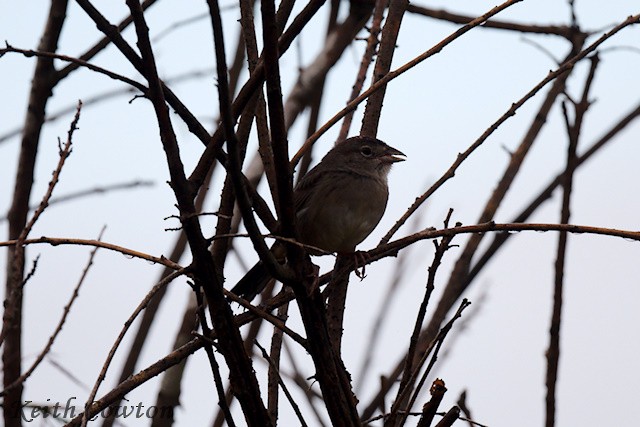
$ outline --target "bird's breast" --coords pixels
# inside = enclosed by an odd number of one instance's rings
[[[379,222],[383,214],[387,203],[388,193],[386,182],[370,178],[349,176],[337,179],[329,185],[325,186],[325,191],[317,191],[298,212],[298,222],[300,238],[303,243],[314,246],[329,252],[350,252],[370,234]]]

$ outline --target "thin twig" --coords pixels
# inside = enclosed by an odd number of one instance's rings
[[[555,265],[554,298],[549,333],[549,345],[546,355],[547,362],[546,383],[547,390],[545,414],[546,427],[551,427],[555,426],[556,386],[559,365],[560,351],[560,331],[561,327],[564,283],[564,272],[568,239],[567,232],[560,232],[558,238],[557,255]],[[573,182],[577,161],[577,149],[584,117],[590,105],[588,97],[599,61],[598,56],[596,55],[591,58],[591,66],[585,84],[580,102],[574,105],[575,116],[573,122],[570,121],[565,103],[562,104],[568,138],[567,157],[562,186],[563,190],[560,219],[560,223],[565,224],[569,222],[570,218],[571,195],[573,186]]]
[[[461,301],[460,306],[450,321],[446,324],[442,328],[434,340],[427,348],[414,370],[414,376],[418,377],[417,375],[429,356],[431,354],[431,359],[426,369],[422,374],[418,383],[410,398],[406,409],[410,411],[437,360],[439,352],[447,336],[456,320],[460,318],[463,312],[471,303],[466,298]],[[408,384],[412,384],[415,380],[411,379]],[[405,391],[409,392],[412,388],[408,387]],[[400,400],[404,399],[400,396],[398,396]]]
[[[49,200],[48,205],[49,206],[60,203],[71,201],[88,196],[99,194],[102,195],[112,191],[122,190],[140,187],[149,187],[154,185],[154,181],[135,180],[134,181],[95,187],[88,189],[75,192],[57,197],[53,197]],[[6,216],[0,218],[0,222],[7,220]],[[34,210],[38,207],[34,206],[29,209]]]
[[[42,244],[49,244],[53,246],[65,245],[80,246],[92,246],[118,252],[128,257],[141,259],[149,261],[155,264],[160,264],[173,270],[180,270],[182,266],[163,256],[158,257],[113,244],[96,240],[86,239],[42,237],[31,239],[27,239],[22,242],[23,245]],[[9,240],[7,241],[0,241],[0,247],[9,246],[14,246],[18,244],[18,240]]]
[[[225,296],[231,300],[239,304],[244,308],[255,314],[258,318],[262,318],[270,323],[275,327],[285,333],[304,348],[307,349],[308,345],[307,340],[294,331],[287,327],[281,319],[273,315],[261,308],[253,305],[229,291],[225,290]]]
[[[435,288],[435,279],[437,271],[447,250],[451,248],[452,237],[443,237],[439,243],[434,239],[435,253],[432,263],[428,269],[428,276],[423,299],[418,311],[414,325],[414,329],[411,336],[406,356],[403,376],[398,391],[398,395],[396,399],[397,404],[396,409],[405,402],[399,402],[399,397],[405,390],[405,388],[412,388],[414,384],[410,381],[414,368],[414,360],[420,334],[422,330],[427,309],[430,299],[432,293]],[[445,229],[447,228],[454,209],[450,209],[444,222]],[[400,421],[401,426],[406,421],[406,417]],[[408,405],[404,410],[410,410],[412,406]],[[393,407],[391,413],[391,418],[394,417]]]
[[[82,102],[78,101],[76,113],[68,131],[68,135],[67,140],[64,146],[60,146],[59,153],[59,159],[58,164],[53,173],[51,181],[49,183],[48,188],[38,207],[29,221],[25,226],[21,234],[18,238],[18,241],[24,241],[28,235],[40,216],[48,206],[52,194],[59,180],[61,172],[66,160],[72,152],[72,138],[77,126],[80,117],[80,113],[82,106]]]
[[[144,94],[146,94],[147,90],[146,86],[138,82],[104,68],[78,58],[65,55],[48,52],[16,48],[6,43],[6,47],[1,49],[0,50],[0,57],[6,53],[18,53],[23,55],[26,57],[40,57],[52,59],[56,59],[67,62],[72,63],[108,77],[114,80],[117,80],[137,89]]]
[[[21,337],[22,295],[25,280],[23,274],[25,259],[25,241],[37,221],[46,208],[60,177],[61,172],[67,158],[72,150],[72,139],[80,117],[82,102],[78,101],[76,113],[67,132],[67,139],[63,147],[58,140],[59,150],[59,158],[58,163],[52,174],[52,177],[37,209],[26,223],[21,221],[21,231],[14,234],[17,223],[12,216],[16,213],[13,205],[8,214],[10,235],[18,234],[10,251],[10,262],[7,267],[8,277],[5,292],[4,306],[5,308],[0,336],[0,346],[6,340],[11,341],[5,349],[3,355],[4,369],[4,386],[8,387],[20,379]],[[18,179],[32,180],[16,186],[16,193],[25,185],[29,188],[28,194],[33,183],[33,177],[29,178],[28,174],[24,175],[18,170]],[[21,394],[21,386],[18,390],[14,385],[14,391],[6,401],[7,405],[16,395]],[[25,205],[20,206],[20,210],[24,212],[24,219],[28,211],[28,196],[24,201]],[[14,204],[21,198],[14,193]]]

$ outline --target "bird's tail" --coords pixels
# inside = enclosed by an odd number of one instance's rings
[[[231,290],[231,292],[249,301],[253,300],[257,295],[263,291],[271,279],[272,279],[263,263],[260,261],[252,267],[245,275]]]

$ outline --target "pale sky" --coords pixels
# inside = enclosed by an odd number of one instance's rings
[[[408,160],[395,166],[390,176],[390,200],[382,223],[358,249],[371,249],[414,200],[445,172],[455,159],[518,99],[546,76],[566,54],[570,44],[556,37],[477,28],[389,85],[377,136],[407,154]],[[557,234],[523,232],[514,236],[464,294],[472,303],[464,329],[444,343],[447,355],[435,367],[449,389],[440,409],[449,410],[464,389],[475,420],[488,426],[542,426],[544,421],[544,380]],[[571,234],[568,244],[557,409],[557,426],[635,425],[634,409],[640,398],[639,258],[640,243],[609,237]],[[169,252],[177,235],[164,229],[176,226],[173,196],[166,183],[168,174],[151,103],[125,95],[83,109],[73,148],[54,195],[59,196],[94,187],[140,179],[153,181],[155,186],[111,193],[49,207],[30,236],[95,238],[106,223],[105,241],[159,256]],[[121,326],[160,274],[158,266],[101,250],[50,358],[71,371],[84,387],[73,382],[46,360],[27,383],[23,398],[40,403],[74,401],[80,409]],[[388,313],[374,358],[374,370],[358,390],[362,409],[376,389],[380,376],[390,371],[406,348],[432,259],[433,243],[424,241],[409,249],[404,280],[391,301],[384,300],[396,259],[390,258],[369,266],[363,283],[352,276],[345,321],[344,358],[352,375],[359,371],[371,324],[383,302]],[[571,223],[637,231],[640,194],[637,190],[640,125],[633,123],[575,175]],[[500,128],[421,209],[418,227],[441,227],[449,207],[454,209],[453,220],[473,225],[547,91],[548,85]],[[23,368],[29,367],[53,330],[88,257],[89,248],[29,246],[28,262],[41,255],[37,273],[25,288]],[[630,26],[604,44],[578,151],[584,150],[638,104],[640,91],[640,28]],[[563,168],[567,141],[561,110],[557,104],[494,220],[507,223]],[[160,75],[166,79],[191,70],[210,70],[214,65],[208,19],[171,32],[154,44]],[[0,59],[0,136],[22,125],[35,60],[9,53]],[[206,355],[200,351],[188,360],[176,426],[209,425],[217,405]],[[140,370],[169,353],[190,289],[182,278],[171,284],[139,366]],[[18,48],[36,49],[48,3],[7,1],[0,17],[0,39]],[[457,26],[409,14],[403,21],[393,68],[402,65],[456,30]],[[587,45],[617,23],[638,12],[638,5],[628,1],[576,0],[577,19],[582,28],[595,31]],[[83,69],[57,87],[47,110],[51,113],[124,86]],[[327,81],[321,124],[341,109],[347,99],[364,44],[348,49]],[[40,201],[57,161],[57,137],[64,139],[72,116],[71,112],[43,128],[32,201]],[[543,25],[570,23],[567,3],[559,0],[525,0],[500,15],[498,19]],[[327,10],[322,10],[302,36],[302,50],[293,47],[281,60],[285,96],[296,80],[299,57],[306,66],[322,46]],[[171,86],[208,129],[216,115],[217,98],[213,75]],[[73,1],[58,52],[78,56],[102,36]],[[159,2],[146,16],[153,36],[176,22],[206,12],[206,2]],[[0,142],[0,210],[5,213],[11,200],[19,137]],[[496,5],[490,1],[416,2],[415,4],[476,16]],[[203,149],[177,117],[174,122],[188,173]],[[141,81],[143,80],[112,46],[95,58],[97,64]],[[462,235],[453,241],[462,246],[449,251],[438,275],[431,310],[466,239]],[[561,195],[557,191],[529,222],[558,222]],[[160,382],[157,377],[128,395],[130,402],[152,405]],[[130,341],[125,340],[97,397],[113,388]],[[222,14],[229,47],[234,46],[239,10],[231,8]],[[582,61],[567,85],[573,98],[580,96],[589,63]],[[114,24],[127,14],[124,2],[95,2]],[[293,128],[288,139],[293,151],[304,141],[306,113]],[[217,171],[206,210],[214,212],[224,177]],[[243,273],[234,255],[229,257],[227,283],[233,284]],[[316,160],[335,140],[337,125],[319,141]],[[247,264],[257,260],[249,241],[236,242]],[[295,359],[309,377],[314,374],[308,357],[300,350]],[[282,426],[297,424],[286,402],[279,417]],[[334,258],[314,258],[326,272]],[[148,425],[147,419],[125,420],[125,426]],[[202,222],[212,235],[216,219],[208,218]],[[350,134],[356,134],[363,108],[359,109]],[[257,362],[259,381],[265,381],[264,364]],[[395,237],[407,236],[413,230],[405,225]],[[134,33],[130,27],[124,34],[134,46]],[[313,426],[313,413],[303,405],[303,410]],[[5,221],[0,228],[0,240],[6,240]],[[294,314],[291,326],[302,332]],[[268,344],[269,334],[263,334],[260,343]]]

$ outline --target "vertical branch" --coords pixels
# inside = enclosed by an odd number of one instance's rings
[[[236,426],[229,407],[225,394],[224,387],[218,364],[214,354],[212,341],[208,339],[212,332],[207,323],[205,309],[205,305],[200,288],[194,285],[192,285],[196,300],[198,317],[202,330],[203,335],[201,338],[204,342],[204,348],[208,358],[214,379],[215,388],[218,395],[218,404],[221,409],[226,421],[230,427],[234,427]]]
[[[568,237],[566,232],[559,232],[557,254],[555,265],[554,298],[551,322],[549,332],[549,345],[546,355],[547,362],[546,385],[547,390],[546,399],[545,423],[546,427],[553,427],[555,423],[556,389],[560,352],[560,331],[562,312],[564,281],[564,270]],[[577,163],[577,148],[584,116],[590,105],[588,96],[598,63],[598,55],[591,57],[591,67],[588,75],[580,102],[574,105],[575,114],[573,124],[570,121],[565,102],[562,106],[568,135],[567,159],[562,181],[563,190],[560,220],[560,224],[568,224],[570,217],[570,208],[573,179]]]
[[[261,2],[261,12],[263,32],[263,52],[267,100],[271,133],[271,142],[274,160],[274,166],[277,188],[277,192],[273,195],[276,206],[279,208],[278,215],[281,225],[282,236],[289,237],[295,236],[295,225],[294,221],[295,215],[293,203],[292,176],[289,160],[287,133],[284,118],[284,109],[282,101],[282,92],[280,82],[278,36],[278,28],[275,17],[275,5],[273,0],[266,0]]]
[[[361,92],[365,82],[367,73],[379,43],[378,37],[379,35],[384,12],[387,4],[386,0],[376,0],[373,13],[373,17],[367,41],[367,46],[361,60],[360,67],[353,87],[347,103],[353,101]],[[348,136],[355,110],[346,114],[343,121],[337,141],[341,141],[347,138]]]
[[[280,384],[281,380],[279,373],[283,336],[283,330],[278,328],[274,327],[272,336],[270,352],[270,361],[268,373],[268,409],[272,420],[277,421],[278,417],[278,385]],[[284,323],[288,320],[288,312],[289,302],[278,308],[277,316]]]
[[[165,153],[171,179],[171,185],[177,201],[183,229],[187,237],[193,258],[193,277],[195,284],[204,290],[212,320],[218,339],[220,351],[223,355],[230,370],[229,376],[232,388],[243,408],[244,415],[249,425],[264,425],[267,414],[261,398],[257,380],[253,371],[251,361],[244,349],[239,331],[234,322],[232,312],[224,297],[222,285],[217,279],[216,270],[209,252],[207,240],[203,236],[193,201],[195,193],[193,187],[186,178],[175,134],[173,130],[164,96],[163,86],[159,78],[143,12],[137,0],[127,0],[135,24],[138,46],[142,55],[143,74],[149,83],[149,97],[153,105],[159,125],[161,140]],[[230,139],[235,136],[230,118],[230,111],[226,62],[224,56],[224,44],[219,13],[216,2],[210,2],[216,46],[220,104],[226,136]],[[239,153],[234,152],[235,160]]]
[[[338,25],[328,31],[325,45],[314,61],[301,71],[297,81],[288,98],[285,107],[285,122],[287,127],[291,126],[298,115],[312,100],[314,92],[321,91],[327,74],[340,58],[348,46],[352,44],[354,39],[367,22],[372,12],[372,6],[365,2],[357,2],[351,1],[349,15]]]
[[[227,143],[229,153],[228,172],[232,182],[238,206],[254,247],[270,272],[275,277],[287,277],[286,270],[282,268],[270,251],[262,237],[251,208],[251,204],[241,170],[241,152],[235,132],[234,127],[235,122],[226,75],[227,71],[221,20],[217,0],[208,0],[213,31],[218,78],[218,89],[223,133]],[[212,140],[207,148],[214,144]]]
[[[409,0],[392,0],[389,2],[388,15],[382,33],[378,57],[374,68],[373,83],[377,82],[385,76],[391,69],[391,65],[402,20],[405,10],[409,3]],[[376,136],[386,89],[386,84],[368,98],[365,110],[361,131],[362,135],[374,137]]]
[[[306,138],[310,136],[317,130],[320,113],[325,87],[326,79],[325,74],[320,80],[315,90],[308,96],[310,113],[307,124],[307,129]],[[340,0],[331,0],[326,36],[326,42],[329,43],[329,37],[336,28],[337,24],[337,19],[340,7]],[[298,174],[297,178],[299,182],[309,170],[312,160],[312,150],[308,150],[305,154],[298,168]]]
[[[254,94],[253,108],[246,109],[241,119],[241,127],[243,118],[255,116],[259,147],[258,152],[262,162],[267,180],[273,193],[275,190],[275,173],[273,169],[273,154],[271,148],[269,137],[269,129],[263,92],[261,88]],[[250,75],[254,73],[259,60],[259,53],[256,34],[255,33],[254,14],[253,12],[255,1],[249,0],[242,0],[240,3],[240,22],[242,30],[242,35],[244,39],[246,48],[248,68]],[[287,19],[290,9],[286,1],[281,6],[278,16],[283,20]],[[262,169],[258,166],[255,187],[262,176]],[[238,226],[240,221],[235,221]],[[279,25],[279,30],[282,26],[283,25]]]
[[[8,214],[8,239],[15,239],[20,236],[25,226],[29,208],[29,200],[34,180],[35,163],[40,135],[45,119],[45,109],[56,81],[54,64],[51,58],[38,57],[30,91],[18,162],[12,202]],[[3,387],[8,387],[21,377],[22,343],[22,285],[24,276],[25,248],[17,244],[7,251],[5,296],[2,331],[0,343],[4,344],[2,356],[3,370]],[[66,18],[67,0],[52,0],[49,13],[42,38],[38,47],[39,51],[52,52],[56,51],[63,24]],[[8,391],[2,402],[5,427],[21,426],[20,412],[22,405],[22,394],[23,388],[21,384]]]
[[[327,287],[327,319],[331,343],[334,348],[335,353],[339,356],[341,355],[341,345],[342,341],[344,312],[346,307],[346,300],[348,285],[352,262],[352,257],[346,255],[338,254],[336,261],[334,265],[331,280]]]
[[[154,319],[164,297],[166,288],[162,288],[156,295],[154,299],[150,302],[143,315],[120,375],[118,383],[121,383],[134,373],[134,370]],[[234,62],[230,70],[230,91],[234,92],[237,86],[242,66],[244,47],[241,36],[239,37]],[[202,210],[216,163],[215,162],[209,170],[204,182],[203,188],[199,191],[195,201],[195,209],[197,213]],[[187,239],[184,233],[180,233],[169,256],[175,263],[180,259],[187,247]],[[116,411],[110,411],[109,416],[103,419],[102,427],[111,427],[115,420]],[[221,201],[219,223],[225,221],[225,211]],[[176,349],[187,341],[176,337],[173,348]],[[157,403],[156,407],[165,407],[172,406],[178,399],[173,399],[170,404]],[[164,269],[161,274],[160,280],[170,274],[172,270]],[[217,259],[214,253],[214,262],[218,265],[224,265],[224,260]],[[159,400],[168,390],[160,390],[158,396]],[[146,3],[150,5],[156,0],[148,0],[142,4],[144,10]],[[183,317],[194,318],[190,313],[185,313]],[[179,384],[179,380],[165,383],[169,384]],[[178,334],[185,331],[180,327]],[[193,311],[187,306],[186,312]],[[186,361],[180,365],[184,368]],[[118,28],[123,27],[125,20]],[[172,369],[177,373],[179,368]],[[189,326],[187,334],[192,330]],[[118,402],[113,406],[119,406]]]
[[[233,188],[232,176],[228,174],[225,178],[223,189],[219,200],[218,217],[215,232],[217,236],[236,232],[239,221],[234,222],[234,209],[236,202],[236,198]],[[234,63],[232,67],[234,73],[230,73],[231,78],[229,92],[231,94],[235,93],[239,75],[244,66],[245,56],[251,65],[254,58],[251,57],[251,39],[247,35],[247,29],[243,22],[243,27],[240,33]],[[256,102],[256,98],[249,102],[244,113],[241,117],[237,135],[240,146],[240,164],[244,160],[248,138],[253,121]],[[217,269],[217,273],[220,281],[224,281],[223,270],[231,243],[231,238],[215,239],[211,251]],[[241,1],[241,11],[244,17],[244,8],[252,9],[254,1]]]
[[[329,335],[324,305],[324,299],[311,280],[299,286],[293,286],[300,312],[306,331],[309,346],[308,350],[313,360],[316,371],[315,377],[320,385],[325,405],[333,425],[348,426],[359,426],[360,423],[356,407],[356,399],[351,390],[350,377],[341,359],[335,352]],[[307,289],[311,289],[309,296]]]

